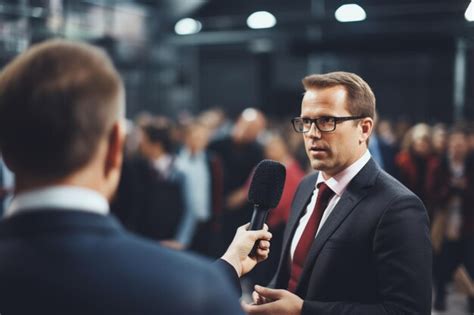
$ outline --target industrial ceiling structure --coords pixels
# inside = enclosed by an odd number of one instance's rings
[[[394,116],[394,105],[414,101],[418,106],[414,116],[426,118],[429,113],[437,113],[433,119],[474,117],[474,92],[467,88],[474,79],[474,53],[474,5],[469,16],[469,0],[174,0],[0,0],[0,62],[4,63],[33,43],[52,37],[62,37],[90,41],[106,48],[122,72],[128,91],[130,113],[135,113],[143,109],[170,113],[182,109],[194,111],[217,105],[238,111],[240,107],[255,104],[273,104],[261,106],[277,114],[291,112],[285,105],[296,100],[284,95],[298,95],[300,77],[309,72],[345,69],[360,73],[374,82],[380,96],[382,113]],[[341,7],[350,5],[360,15],[351,22],[342,22]],[[232,98],[226,97],[235,87],[249,92]],[[443,96],[432,95],[431,89],[445,87]],[[235,76],[219,77],[223,68],[227,68]],[[399,87],[401,97],[392,91],[395,84]],[[446,105],[451,113],[446,115]],[[261,15],[249,17],[257,12]]]
[[[401,38],[419,40],[425,38],[446,38],[471,37],[474,32],[473,22],[468,22],[464,15],[470,2],[466,0],[361,0],[354,1],[342,0],[245,0],[241,1],[223,0],[123,0],[116,1],[106,0],[2,0],[0,4],[0,40],[4,43],[10,35],[23,35],[28,40],[35,37],[45,37],[56,34],[77,37],[97,37],[113,34],[119,37],[128,32],[134,36],[124,36],[123,40],[142,40],[155,41],[164,37],[174,37],[174,24],[181,18],[190,17],[199,21],[202,27],[199,33],[186,36],[176,36],[174,43],[198,45],[212,45],[234,43],[265,37],[270,38],[291,38],[309,43],[334,45],[341,40],[355,41],[362,38],[382,41],[386,39]],[[355,3],[364,9],[366,16],[365,20],[352,23],[341,23],[336,20],[335,12],[341,5]],[[259,11],[268,11],[277,19],[274,27],[263,30],[250,29],[246,24],[246,20],[250,14]]]

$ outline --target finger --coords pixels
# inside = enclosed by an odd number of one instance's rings
[[[269,232],[264,230],[258,230],[254,231],[249,231],[249,234],[253,241],[254,240],[271,240],[272,236],[273,235]]]
[[[270,242],[265,240],[260,240],[260,241],[258,245],[259,249],[265,250],[270,248]]]
[[[268,258],[270,251],[270,249],[261,249],[257,248],[256,255],[257,253],[257,257],[260,261],[260,259],[264,260],[264,259]]]
[[[267,224],[264,224],[263,230],[268,231],[269,228]]]
[[[267,252],[262,252],[259,250],[257,250],[255,258],[258,263],[263,261],[267,259],[268,259],[269,255],[269,251]]]
[[[266,314],[271,314],[271,308],[272,306],[268,304],[259,304],[261,305],[253,304],[249,304],[242,301],[241,306],[245,313],[253,315]]]
[[[253,291],[252,294],[252,300],[254,304],[260,304],[261,299],[259,294],[255,291]]]
[[[258,305],[261,304],[265,304],[265,299],[258,294],[257,292],[253,291],[252,296],[253,303]]]
[[[261,296],[267,299],[276,300],[280,299],[286,291],[287,290],[277,289],[273,289],[257,285],[255,285],[255,291]]]

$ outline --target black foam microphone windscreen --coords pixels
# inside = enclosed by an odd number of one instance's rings
[[[278,205],[282,194],[286,176],[286,169],[281,163],[271,160],[262,160],[257,166],[254,171],[248,195],[248,200],[254,205],[254,209],[249,230],[255,230],[262,229],[269,209],[274,208]]]
[[[248,195],[249,202],[256,204],[263,208],[275,208],[278,204],[280,200],[284,185],[286,176],[286,172],[285,168],[281,163],[271,160],[262,160],[257,166],[254,171]]]

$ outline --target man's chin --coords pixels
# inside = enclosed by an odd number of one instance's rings
[[[319,171],[323,171],[327,168],[325,164],[320,160],[311,160],[311,165],[312,169]]]

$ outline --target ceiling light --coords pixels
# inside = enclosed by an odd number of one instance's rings
[[[181,35],[188,35],[198,33],[202,28],[202,24],[198,21],[191,18],[186,18],[179,20],[175,25],[175,30],[176,34]]]
[[[275,16],[270,13],[266,11],[259,11],[251,14],[247,19],[247,24],[249,28],[256,29],[262,29],[274,27],[276,24],[276,20]]]
[[[474,21],[474,4],[473,0],[471,0],[471,1],[468,6],[466,10],[464,15],[466,20],[470,22]]]
[[[340,6],[335,12],[335,18],[340,22],[351,22],[362,21],[366,19],[366,13],[362,7],[356,4],[347,4]]]

